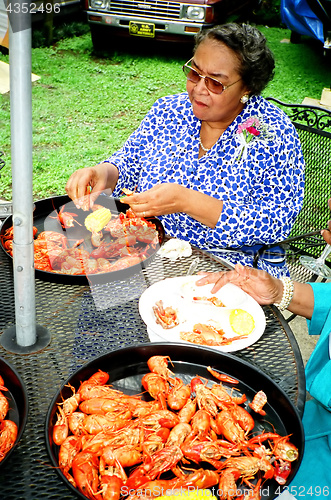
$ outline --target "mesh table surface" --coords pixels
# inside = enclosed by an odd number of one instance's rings
[[[20,443],[5,463],[0,468],[0,499],[7,500],[72,499],[76,497],[61,480],[51,464],[47,452],[44,434],[46,414],[52,399],[68,377],[87,362],[112,350],[149,341],[145,325],[141,319],[138,310],[138,300],[143,291],[152,284],[164,278],[186,274],[192,261],[199,257],[197,270],[219,270],[225,265],[219,260],[194,248],[192,257],[173,261],[157,256],[148,268],[126,280],[91,287],[46,282],[36,279],[36,323],[47,328],[51,335],[51,342],[43,351],[27,355],[13,354],[0,347],[0,355],[15,368],[25,383],[29,400],[29,412],[27,425]],[[289,326],[275,307],[265,306],[264,310],[267,324],[265,333],[255,344],[234,354],[258,367],[280,385],[302,415],[305,396],[304,367],[298,346]],[[12,261],[0,251],[0,333],[15,324],[15,312]]]

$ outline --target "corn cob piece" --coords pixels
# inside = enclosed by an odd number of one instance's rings
[[[112,215],[111,214],[110,210],[103,207],[103,208],[98,209],[87,216],[84,223],[87,229],[93,233],[95,233],[101,231],[107,224],[110,220]]]

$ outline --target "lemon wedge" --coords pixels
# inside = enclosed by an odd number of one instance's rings
[[[184,500],[218,500],[212,493],[210,489],[199,489],[188,491],[180,488],[173,490],[174,494],[165,495],[157,498],[157,500],[178,500],[182,498]],[[171,490],[168,491],[171,493]]]
[[[241,335],[248,335],[252,333],[255,327],[255,323],[252,315],[246,311],[241,309],[233,309],[230,314],[229,320],[231,327],[236,334]]]

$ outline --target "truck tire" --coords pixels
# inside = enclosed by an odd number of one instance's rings
[[[90,24],[91,37],[94,50],[99,51],[106,50],[108,46],[107,40],[107,36],[106,31],[104,26],[97,24]]]

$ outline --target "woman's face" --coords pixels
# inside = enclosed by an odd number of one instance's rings
[[[195,69],[203,76],[209,76],[221,82],[224,86],[233,85],[220,94],[211,93],[206,86],[204,79],[200,79],[196,84],[188,80],[186,86],[192,106],[194,115],[199,119],[204,121],[217,123],[228,126],[242,110],[244,105],[239,100],[248,90],[240,78],[239,71],[239,61],[236,54],[224,44],[215,40],[205,39],[198,47],[190,64]]]

